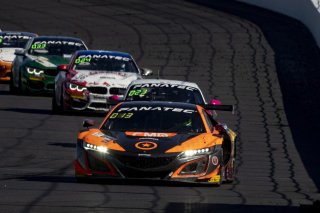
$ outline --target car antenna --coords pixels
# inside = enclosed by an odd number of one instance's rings
[[[158,69],[157,75],[157,79],[160,79],[160,69]]]

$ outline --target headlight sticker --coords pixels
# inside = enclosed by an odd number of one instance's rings
[[[35,68],[32,68],[28,67],[26,68],[28,73],[34,75],[41,76],[39,75],[44,74],[44,71],[43,70],[39,70]]]
[[[75,84],[70,83],[69,85],[69,89],[72,91],[84,92],[82,91],[86,90],[86,87],[85,87]]]

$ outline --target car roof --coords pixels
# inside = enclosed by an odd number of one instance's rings
[[[129,102],[123,102],[121,105],[121,107],[163,107],[180,108],[197,110],[197,105],[195,104],[178,102],[174,102],[158,101],[131,101]]]
[[[23,36],[35,36],[33,37],[37,36],[37,34],[29,32],[12,31],[0,31],[0,35],[16,35],[20,36],[18,35]]]
[[[167,84],[180,85],[193,87],[198,89],[199,90],[200,90],[199,86],[195,83],[191,82],[177,80],[161,79],[139,79],[131,82],[130,87],[131,85],[144,84]]]
[[[60,40],[75,41],[81,41],[81,42],[83,41],[79,38],[64,36],[37,36],[39,37],[35,37],[34,40],[50,39],[53,40]]]
[[[87,55],[85,54],[92,55],[90,54],[108,55],[118,56],[132,58],[132,56],[128,53],[116,51],[99,50],[81,50],[77,51],[78,55]]]

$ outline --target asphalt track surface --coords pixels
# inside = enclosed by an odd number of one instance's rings
[[[101,122],[102,116],[87,115],[51,115],[51,97],[10,95],[7,84],[0,84],[0,212],[208,212],[311,212],[310,204],[320,199],[319,148],[318,130],[319,110],[320,54],[309,32],[298,22],[283,16],[260,9],[231,1],[202,1],[205,5],[187,1],[93,0],[49,0],[35,1],[11,0],[1,2],[0,13],[0,28],[7,30],[29,31],[44,35],[65,35],[81,37],[91,49],[104,49],[130,52],[141,66],[151,68],[163,78],[186,80],[198,83],[208,99],[216,97],[226,104],[236,104],[237,110],[236,115],[220,114],[219,120],[225,122],[239,134],[237,162],[237,178],[234,183],[216,187],[166,183],[155,181],[120,181],[89,183],[75,183],[72,163],[75,153],[75,141],[83,119],[89,117]]]

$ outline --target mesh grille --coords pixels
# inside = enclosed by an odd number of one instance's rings
[[[171,157],[146,157],[128,156],[117,156],[117,158],[120,162],[126,166],[141,169],[145,169],[156,168],[168,165],[176,158],[175,156]]]
[[[107,108],[107,104],[105,103],[92,103],[91,102],[90,107],[97,108]]]
[[[103,87],[87,87],[87,89],[90,93],[101,94],[107,94],[108,90],[107,88]]]
[[[52,69],[48,70],[44,70],[44,74],[50,76],[56,76],[58,73],[59,72],[55,69]]]
[[[110,92],[109,90],[110,94],[115,95],[123,95],[124,94],[126,89],[124,88],[118,88],[112,87],[114,88],[110,88]]]

